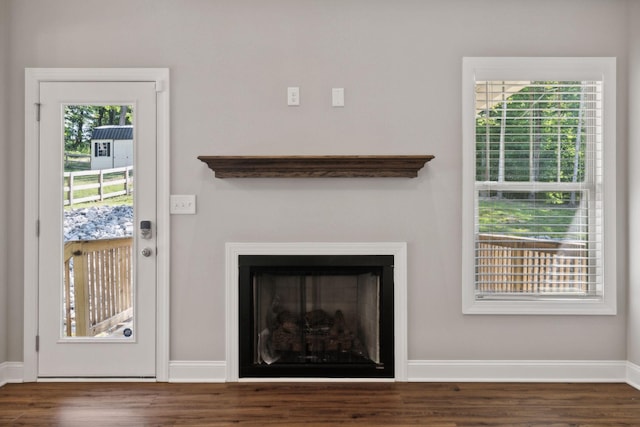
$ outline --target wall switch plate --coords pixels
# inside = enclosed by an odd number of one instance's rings
[[[288,106],[299,106],[300,104],[300,88],[298,87],[288,87],[287,90],[287,102]]]
[[[170,195],[170,214],[196,214],[196,195]]]
[[[335,107],[344,107],[344,88],[332,88],[332,106]]]

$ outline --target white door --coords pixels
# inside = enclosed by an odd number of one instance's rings
[[[128,166],[132,164],[133,148],[133,141],[125,140],[118,140],[113,142],[113,167],[123,167]]]
[[[38,377],[156,377],[156,82],[40,82],[39,206],[40,232],[38,251]],[[83,165],[82,143],[71,149],[72,133],[82,131],[90,141],[90,126],[101,123],[98,111],[117,108],[122,105],[134,127],[134,172],[90,171],[90,165]],[[73,126],[73,120],[85,120],[84,126]]]

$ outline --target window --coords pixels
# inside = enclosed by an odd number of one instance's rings
[[[528,314],[616,314],[615,236],[615,60],[611,58],[464,58],[463,65],[463,313]]]
[[[110,157],[111,155],[111,142],[95,142],[94,145],[94,157]]]

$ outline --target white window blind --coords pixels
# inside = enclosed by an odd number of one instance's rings
[[[602,270],[600,253],[602,249],[602,199],[598,189],[602,179],[601,149],[602,141],[602,83],[597,81],[476,81],[476,201],[475,228],[476,296],[480,298],[571,295],[576,296],[596,296],[602,292]]]
[[[591,305],[604,303],[606,293],[609,299],[602,315],[615,310],[614,282],[607,291],[605,269],[605,237],[612,226],[604,220],[612,212],[605,209],[605,186],[615,190],[615,170],[607,171],[612,163],[605,164],[605,152],[615,153],[615,133],[605,131],[606,106],[604,73],[592,72],[599,65],[590,59],[586,67],[574,66],[576,78],[572,78],[572,68],[556,58],[540,67],[537,59],[498,59],[506,67],[490,66],[480,70],[467,69],[465,76],[472,79],[464,88],[474,101],[464,106],[465,120],[474,119],[465,130],[465,197],[471,197],[470,203],[464,202],[465,233],[469,243],[465,247],[465,260],[473,264],[471,274],[462,274],[466,280],[463,301],[464,312],[477,312],[468,308],[478,303],[493,307],[486,312],[518,313],[523,306],[528,308],[522,312],[538,313],[540,303],[566,302]],[[493,310],[501,304],[509,309]],[[561,64],[558,70],[553,70],[553,64]]]

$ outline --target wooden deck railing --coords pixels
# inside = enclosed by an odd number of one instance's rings
[[[588,252],[585,243],[564,242],[505,235],[478,234],[476,248],[477,266],[476,271],[477,291],[484,293],[528,293],[532,294],[551,293],[587,293],[589,277]]]
[[[94,336],[130,318],[133,312],[132,299],[132,237],[67,242],[64,247],[65,332],[67,336]],[[74,295],[73,307],[75,311],[75,334],[73,328],[71,293]]]

